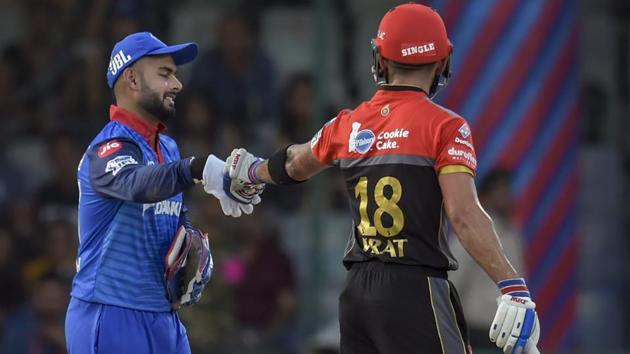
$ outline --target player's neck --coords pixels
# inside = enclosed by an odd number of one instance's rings
[[[429,92],[431,86],[431,82],[429,78],[425,77],[411,76],[404,77],[404,76],[393,77],[389,84],[393,85],[408,86],[412,86],[422,88],[425,92]]]

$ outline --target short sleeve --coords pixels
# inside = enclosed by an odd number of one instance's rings
[[[343,117],[349,111],[345,110],[340,112],[337,116],[333,118],[329,121],[315,134],[311,140],[311,149],[315,157],[323,164],[330,165],[333,161],[337,160],[341,149],[345,146],[340,138],[340,124]]]
[[[436,155],[435,169],[440,174],[458,172],[466,172],[475,175],[477,167],[477,162],[472,135],[469,125],[466,120],[460,117],[449,118],[438,130],[439,137]]]

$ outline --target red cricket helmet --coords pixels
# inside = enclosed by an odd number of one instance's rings
[[[381,56],[389,60],[402,64],[415,65],[433,63],[448,57],[452,51],[452,45],[448,38],[445,25],[439,14],[431,8],[417,3],[408,3],[395,7],[387,12],[380,23],[374,43]]]
[[[403,65],[414,66],[432,63],[448,58],[452,52],[453,46],[448,38],[445,25],[439,14],[431,8],[421,4],[413,3],[407,3],[395,7],[388,11],[381,20],[376,37],[372,41],[372,46],[375,53],[383,58]],[[375,57],[375,77],[386,76],[379,72],[383,68],[379,68],[378,58]],[[447,80],[450,75],[448,66],[443,75]]]

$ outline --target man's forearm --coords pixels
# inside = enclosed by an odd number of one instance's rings
[[[301,182],[307,180],[319,172],[326,167],[317,161],[312,154],[308,143],[304,144],[296,144],[288,146],[287,148],[275,153],[270,159],[276,159],[275,162],[283,163],[283,167],[285,174],[284,179],[288,179],[292,180],[289,184]],[[257,180],[265,183],[278,184],[288,184],[280,181],[276,181],[272,178],[272,174],[270,170],[270,160],[268,159],[256,166],[254,170],[254,174]],[[275,165],[275,176],[283,174],[278,172],[278,165]]]
[[[460,241],[466,250],[473,258],[495,282],[505,279],[515,278],[519,276],[505,255],[502,246],[494,229],[491,219],[478,204],[463,211],[458,212],[451,216],[451,222]]]

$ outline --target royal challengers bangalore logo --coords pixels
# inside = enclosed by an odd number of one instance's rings
[[[389,104],[388,104],[381,108],[380,114],[384,117],[388,116],[390,112],[390,108]]]

